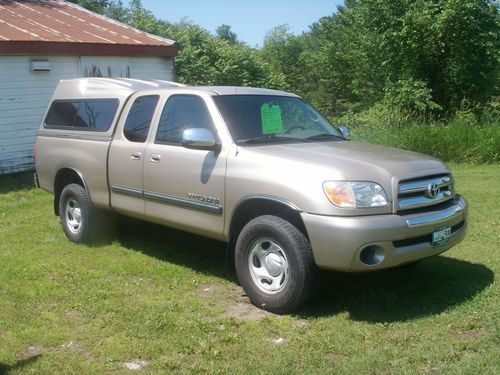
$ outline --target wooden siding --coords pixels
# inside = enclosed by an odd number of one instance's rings
[[[78,57],[50,57],[51,72],[47,73],[30,73],[30,56],[0,56],[0,174],[11,173],[26,170],[33,168],[33,149],[39,124],[53,92],[59,80],[72,78],[78,75]]]
[[[30,56],[0,56],[0,174],[15,173],[33,168],[33,149],[38,129],[53,92],[59,80],[83,77],[91,71],[99,71],[106,77],[110,71],[114,77],[125,77],[129,74],[131,78],[173,80],[173,58],[151,57],[115,57],[39,56],[33,57],[37,59],[47,58],[50,63],[50,73],[31,73],[30,68]]]
[[[154,59],[142,57],[130,57],[131,64],[132,78],[143,79],[161,79],[171,81],[175,79],[173,60],[173,58],[158,58]]]

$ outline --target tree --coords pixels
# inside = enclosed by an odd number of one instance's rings
[[[130,9],[123,6],[122,0],[68,0],[68,1],[79,5],[91,11],[107,16],[111,18],[122,22],[127,23]],[[140,0],[139,3],[140,6]]]
[[[331,104],[344,99],[356,108],[366,108],[378,102],[385,101],[390,104],[400,106],[402,110],[413,112],[451,113],[459,108],[464,100],[474,103],[485,103],[498,90],[495,84],[498,70],[498,36],[499,27],[497,6],[490,0],[347,0],[344,7],[331,17],[324,18],[314,25],[308,37],[316,39],[321,46],[318,53],[322,55],[321,66],[314,66],[320,76],[330,85],[341,87],[330,99]]]
[[[313,102],[321,110],[332,115],[364,110],[376,105],[396,109],[410,115],[448,115],[461,108],[466,103],[482,105],[498,93],[499,17],[497,3],[493,0],[345,0],[345,4],[335,14],[322,18],[312,25],[309,31],[299,36],[292,34],[287,25],[278,26],[267,34],[260,52],[239,41],[229,25],[219,25],[215,37],[205,29],[184,20],[175,24],[158,19],[137,0],[132,0],[127,8],[118,0],[79,0],[74,2],[148,32],[175,40],[182,46],[176,61],[179,81],[193,84],[217,84],[258,85],[293,91]]]
[[[303,78],[307,75],[304,64],[300,57],[304,51],[303,40],[302,38],[291,33],[288,25],[284,24],[274,28],[267,33],[264,40],[263,46],[259,52],[260,58],[270,66],[271,70],[276,77],[282,77],[284,84],[280,88],[293,91],[304,94],[303,85]]]
[[[125,9],[120,1],[108,0],[78,0],[79,4],[121,21],[141,30],[174,40],[182,47],[176,59],[177,78],[181,82],[194,85],[220,85],[261,86],[279,88],[285,86],[281,77],[273,74],[270,70],[269,65],[259,59],[256,50],[237,40],[236,34],[232,32],[230,25],[220,25],[215,37],[206,30],[184,19],[177,23],[171,23],[158,19],[148,10],[143,7],[140,0],[132,0]]]
[[[237,43],[237,35],[231,30],[231,26],[230,26],[226,24],[221,24],[223,25],[218,26],[216,30],[216,36],[221,39],[233,44]]]
[[[106,9],[109,5],[110,4],[110,0],[68,0],[68,1],[79,5],[87,9],[97,13],[103,14]]]

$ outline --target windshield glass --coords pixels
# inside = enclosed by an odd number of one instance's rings
[[[339,131],[330,124],[323,116],[307,103],[301,99],[295,97],[263,95],[221,95],[213,98],[228,127],[232,137],[236,143],[258,143],[319,141],[344,139]]]

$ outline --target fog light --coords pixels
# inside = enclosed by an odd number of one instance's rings
[[[363,264],[370,266],[378,265],[379,264],[383,261],[385,257],[384,250],[379,246],[374,245],[370,245],[362,249],[360,253],[360,259]]]

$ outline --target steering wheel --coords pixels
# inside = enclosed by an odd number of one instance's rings
[[[285,134],[290,134],[293,130],[298,129],[302,130],[306,130],[305,127],[304,127],[300,125],[295,125],[286,130]]]

